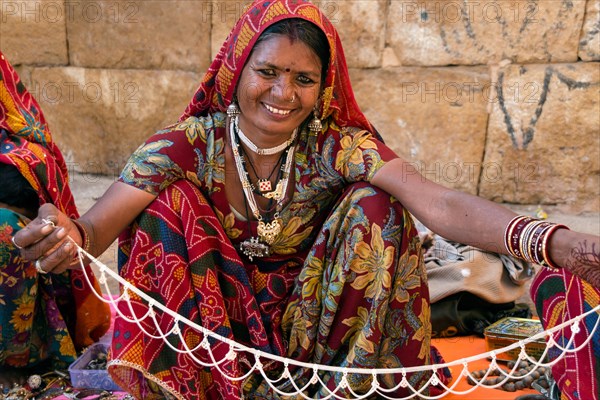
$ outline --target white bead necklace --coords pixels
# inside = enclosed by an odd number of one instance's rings
[[[258,222],[257,231],[259,238],[253,237],[242,242],[240,246],[243,253],[252,261],[253,257],[262,257],[270,255],[270,247],[283,228],[283,224],[280,218],[280,214],[287,191],[295,150],[295,146],[288,147],[285,163],[282,172],[282,178],[278,183],[273,198],[277,200],[276,207],[276,211],[271,222],[266,223],[260,213],[253,191],[253,185],[250,181],[240,153],[240,145],[236,139],[237,124],[237,118],[235,117],[230,119],[230,139],[236,168],[242,184],[242,189],[252,213]],[[295,134],[291,135],[295,138]]]
[[[292,143],[293,143],[297,135],[298,128],[294,129],[294,130],[290,138],[281,144],[277,146],[269,148],[258,148],[243,132],[239,127],[238,122],[240,116],[236,115],[232,118],[232,120],[235,125],[238,135],[241,141],[253,152],[259,155],[271,155],[276,154],[284,150]]]

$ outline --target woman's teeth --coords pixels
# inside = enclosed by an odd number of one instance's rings
[[[281,115],[286,115],[290,113],[292,111],[290,110],[281,110],[270,106],[266,104],[265,105],[265,106],[270,112]]]

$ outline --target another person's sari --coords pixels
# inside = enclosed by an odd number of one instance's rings
[[[574,334],[570,326],[563,329],[553,335],[554,340],[562,347],[567,347],[569,340],[573,338],[571,349],[583,346],[578,352],[568,352],[563,355],[561,349],[553,348],[550,353],[550,358],[554,359],[559,356],[565,356],[552,367],[552,374],[557,383],[561,393],[561,398],[567,400],[600,400],[600,329],[597,325],[600,317],[597,313],[593,313],[579,322],[579,332]],[[531,296],[535,303],[538,314],[545,329],[551,329],[596,307],[600,304],[600,289],[595,287],[564,269],[553,271],[544,269],[539,272],[531,286]]]
[[[330,22],[310,3],[298,1],[255,2],[241,18],[211,66],[193,100],[179,122],[155,134],[134,153],[121,176],[121,181],[159,196],[120,238],[120,274],[131,284],[189,320],[224,337],[262,351],[310,363],[360,368],[411,367],[433,364],[432,356],[428,290],[419,239],[410,215],[397,200],[367,182],[395,154],[381,141],[354,101],[340,39]],[[249,220],[246,210],[232,210],[225,194],[225,167],[226,119],[224,111],[232,100],[235,86],[256,39],[269,25],[286,18],[303,18],[315,24],[327,35],[332,53],[320,113],[325,127],[317,136],[302,127],[294,160],[295,188],[292,200],[281,212],[284,230],[273,243],[271,256],[249,260],[239,249],[242,242],[256,235],[257,222]],[[109,372],[120,385],[139,398],[159,398],[167,394],[182,399],[280,398],[257,371],[245,380],[228,380],[218,368],[203,368],[194,358],[210,363],[206,350],[199,349],[191,356],[183,350],[198,346],[204,336],[181,323],[181,336],[171,336],[166,344],[150,318],[139,325],[126,318],[116,317]],[[232,377],[241,377],[255,362],[252,355],[239,353],[219,367]],[[313,385],[305,392],[312,397],[323,397],[340,383],[341,374],[319,373],[326,386]],[[363,393],[371,389],[372,375],[347,376],[352,390]],[[289,368],[298,388],[308,384],[313,370]],[[225,359],[230,347],[221,341],[210,340],[211,350],[217,360]],[[408,383],[419,390],[431,376],[424,372],[408,374]],[[147,314],[149,305],[131,293],[131,306],[139,318]],[[283,366],[263,359],[266,375],[277,378],[283,371]],[[171,331],[174,319],[157,311],[157,320],[163,333]],[[380,386],[389,387],[399,384],[403,376],[379,376]],[[294,389],[289,382],[280,382],[278,389],[288,393]],[[131,317],[130,304],[119,302],[120,311]],[[410,388],[400,388],[394,395],[412,393]]]
[[[98,340],[109,329],[110,313],[108,306],[97,298],[91,290],[101,293],[89,266],[87,271],[95,287],[90,288],[82,271],[72,270],[59,274],[38,274],[33,263],[24,260],[11,240],[15,233],[26,226],[28,218],[9,208],[0,208],[0,368],[26,368],[39,366],[43,363],[50,369],[65,369],[76,359],[78,351]],[[68,182],[67,168],[61,153],[51,137],[45,119],[37,102],[26,89],[4,55],[0,52],[0,163],[15,167],[38,194],[40,204],[49,202],[74,219],[78,216],[76,207]]]

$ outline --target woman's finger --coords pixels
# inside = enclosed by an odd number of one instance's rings
[[[48,220],[37,219],[30,222],[26,227],[15,234],[13,241],[21,250],[21,254],[24,259],[31,261],[38,259],[40,257],[57,243],[56,239],[51,241],[44,240],[52,234],[56,238],[56,226]],[[64,234],[61,230],[61,235]]]
[[[59,246],[55,247],[49,254],[41,258],[36,262],[45,273],[49,272],[59,274],[67,270],[76,254],[76,248],[72,241],[66,240],[61,242]]]
[[[13,242],[15,246],[21,249],[25,249],[37,243],[49,234],[53,232],[58,222],[58,218],[59,212],[57,208],[50,204],[45,204],[38,210],[38,216],[13,236]]]
[[[48,224],[39,228],[30,228],[31,231],[36,231],[33,235],[41,237],[35,243],[21,249],[21,255],[25,260],[33,261],[46,257],[53,253],[57,252],[57,255],[61,260],[64,255],[61,247],[67,239],[67,229],[60,227],[56,227],[52,224]],[[20,243],[20,239],[18,237],[16,242]]]

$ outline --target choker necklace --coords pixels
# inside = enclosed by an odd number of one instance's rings
[[[280,217],[280,213],[283,207],[283,203],[287,189],[294,156],[295,146],[288,144],[284,163],[281,168],[282,175],[277,185],[277,189],[267,194],[274,194],[268,198],[277,200],[275,213],[272,220],[266,223],[260,212],[254,196],[254,185],[250,182],[243,158],[241,146],[237,139],[237,126],[236,122],[237,118],[233,117],[230,122],[230,137],[234,159],[237,171],[242,184],[243,193],[254,217],[258,222],[257,230],[258,238],[255,237],[247,239],[240,244],[241,251],[252,261],[252,257],[264,257],[270,255],[270,247],[283,229],[283,223]]]
[[[232,122],[235,126],[239,137],[242,142],[253,152],[260,155],[271,155],[276,154],[284,150],[293,143],[296,137],[298,128],[295,128],[290,138],[281,144],[277,146],[269,148],[258,148],[243,132],[239,127],[238,123],[239,119],[238,115],[231,118]]]

